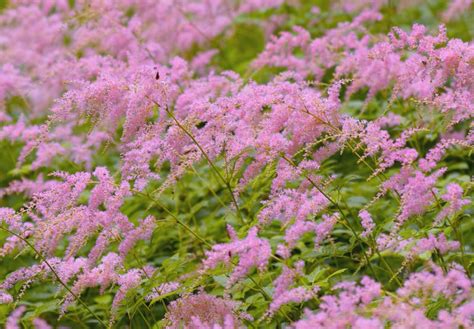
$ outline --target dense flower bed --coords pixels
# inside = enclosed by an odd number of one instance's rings
[[[474,132],[474,13],[472,0],[437,1],[168,0],[0,0],[0,325],[9,328],[244,328],[473,328],[474,324],[472,189]]]

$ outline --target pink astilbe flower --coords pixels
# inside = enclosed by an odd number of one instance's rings
[[[246,276],[254,266],[260,271],[266,269],[271,252],[271,248],[268,241],[257,236],[258,231],[258,227],[252,227],[248,232],[247,237],[241,240],[238,239],[232,227],[228,226],[229,234],[232,237],[231,242],[214,245],[211,250],[206,252],[206,258],[203,262],[204,270],[215,268],[220,262],[222,262],[227,265],[231,265],[232,258],[236,256],[240,257],[238,263],[233,270],[227,283],[227,287],[229,288],[240,279]]]
[[[469,299],[472,291],[472,284],[470,280],[459,266],[453,268],[445,275],[440,267],[433,266],[433,272],[422,272],[412,274],[402,287],[397,292],[398,295],[405,298],[412,298],[418,301],[420,300],[419,293],[421,292],[426,301],[438,295],[450,298],[455,306]]]
[[[340,78],[347,75],[355,76],[348,90],[348,96],[352,95],[356,91],[366,86],[369,86],[369,93],[366,101],[371,99],[378,92],[394,84],[394,97],[400,97],[406,99],[413,97],[422,102],[427,102],[437,107],[445,114],[452,114],[450,121],[451,125],[471,117],[473,112],[472,103],[472,81],[465,78],[472,74],[472,65],[468,64],[472,59],[472,44],[464,43],[460,40],[455,39],[447,41],[445,26],[440,26],[438,35],[434,36],[426,35],[427,27],[415,23],[409,33],[397,28],[389,35],[389,42],[385,41],[377,42],[371,47],[364,45],[342,59],[336,70],[336,76]],[[446,88],[446,92],[438,93],[439,88]]]
[[[364,11],[351,22],[344,22],[339,24],[336,28],[328,30],[323,37],[312,40],[308,31],[301,27],[295,27],[293,30],[294,33],[284,32],[278,37],[273,37],[266,46],[265,49],[253,63],[254,67],[259,68],[264,66],[277,67],[284,67],[295,72],[300,79],[310,74],[314,75],[317,81],[322,78],[325,70],[337,64],[340,58],[351,53],[355,50],[366,47],[368,42],[368,37],[359,38],[356,32],[365,32],[364,23],[381,19],[381,15],[375,10]],[[294,54],[296,49],[300,49],[304,54],[304,58],[301,58]]]
[[[51,164],[53,158],[61,154],[65,153],[65,149],[58,143],[54,142],[48,143],[40,143],[37,147],[37,155],[36,159],[32,162],[31,167],[33,169],[37,169]]]
[[[391,139],[387,131],[383,130],[376,124],[372,123],[368,123],[364,132],[359,135],[366,148],[364,157],[369,157],[380,153],[380,162],[379,167],[374,174],[374,175],[394,165],[395,162],[398,162],[405,166],[409,165],[415,161],[418,156],[417,151],[411,148],[404,147],[409,136],[416,132],[416,130],[406,130],[400,137],[395,140]]]
[[[437,164],[442,158],[445,154],[448,148],[452,146],[464,146],[469,149],[470,143],[461,139],[442,139],[436,146],[430,149],[427,154],[425,158],[419,160],[419,166],[423,171],[428,172],[434,168],[435,168]]]
[[[75,226],[79,226],[78,221],[84,222],[90,215],[85,207],[74,208],[75,203],[88,184],[90,176],[86,174],[79,176],[81,180],[77,184],[69,182],[59,183],[55,186],[34,196],[35,207],[36,213],[30,213],[35,220],[35,244],[38,249],[48,254],[52,254],[59,243],[66,233],[71,232]]]
[[[441,196],[441,197],[446,203],[445,207],[439,212],[436,218],[438,222],[439,221],[449,216],[453,215],[460,210],[464,206],[470,204],[470,199],[463,199],[463,190],[457,183],[451,183],[446,186],[446,193]]]
[[[369,212],[365,210],[361,210],[359,213],[359,217],[361,220],[361,224],[364,230],[361,235],[362,237],[366,237],[371,234],[374,228],[375,228],[375,224]]]
[[[44,319],[38,318],[34,318],[32,321],[33,325],[35,329],[52,329],[53,327],[47,323]]]
[[[10,294],[3,292],[0,291],[0,304],[9,304],[13,302],[13,298]]]
[[[26,222],[22,222],[22,216],[14,211],[13,209],[7,208],[0,208],[0,225],[6,224],[6,228],[15,233],[17,235],[11,235],[7,237],[5,242],[0,249],[0,255],[3,256],[9,254],[17,248],[21,248],[25,246],[25,242],[23,240],[29,237],[33,232],[33,224]]]
[[[433,234],[429,234],[428,238],[424,238],[419,240],[413,250],[416,254],[422,253],[427,251],[431,251],[438,250],[441,254],[445,254],[450,251],[458,249],[460,247],[460,243],[457,241],[448,241],[443,233],[440,233],[437,237]]]
[[[56,173],[63,181],[50,181],[41,191],[34,194],[31,207],[27,208],[27,214],[32,218],[33,222],[21,222],[19,215],[10,214],[7,218],[17,218],[18,226],[12,230],[22,233],[25,237],[33,236],[35,247],[47,254],[52,254],[62,239],[68,235],[69,244],[66,250],[66,258],[74,256],[87,241],[99,234],[89,254],[89,261],[91,265],[95,263],[111,242],[119,237],[124,238],[118,249],[123,257],[133,247],[137,240],[149,238],[154,226],[154,220],[151,216],[147,218],[136,228],[120,210],[125,198],[131,195],[130,187],[127,181],[116,185],[106,168],[98,167],[94,172],[94,177],[98,178],[98,183],[91,190],[88,205],[81,205],[79,199],[94,180],[88,172],[81,172],[74,174]],[[4,246],[2,253],[10,252],[17,246],[22,246],[21,239],[12,236]]]
[[[360,288],[352,282],[342,282],[334,287],[342,290],[337,296],[329,295],[321,297],[322,303],[318,312],[314,313],[307,310],[305,318],[293,324],[294,328],[304,329],[317,327],[338,329],[347,327],[356,328],[381,328],[385,325],[395,328],[415,328],[422,327],[439,329],[448,327],[456,328],[460,326],[471,327],[473,323],[472,317],[474,312],[470,298],[472,291],[472,283],[459,267],[451,268],[445,275],[440,268],[435,266],[432,272],[425,271],[412,274],[396,294],[381,298],[381,285],[366,277],[362,280]],[[439,298],[447,299],[449,303],[446,309],[441,309],[436,320],[429,319],[426,314],[427,308]]]
[[[176,3],[167,1],[151,2],[140,2],[124,0],[112,2],[97,2],[91,3],[77,2],[72,5],[65,1],[30,1],[16,0],[2,12],[0,19],[0,33],[3,37],[1,41],[3,51],[0,57],[0,121],[11,120],[3,108],[6,98],[17,95],[24,98],[33,117],[41,116],[48,110],[54,99],[60,96],[64,91],[64,85],[82,83],[97,78],[105,68],[111,73],[115,68],[119,71],[126,67],[152,62],[167,63],[176,54],[187,50],[192,46],[202,44],[222,33],[232,22],[236,16],[253,10],[272,8],[281,4],[282,0],[272,0],[262,1],[248,0],[233,4],[220,0],[211,2],[181,1]],[[76,19],[76,13],[87,13],[87,24],[71,24],[65,23]],[[39,34],[34,38],[27,32],[30,27]],[[171,32],[176,34],[172,41],[168,38]],[[72,42],[63,42],[67,36]],[[81,52],[82,56],[71,56]],[[138,113],[148,109],[137,109]],[[128,10],[133,7],[132,15]],[[94,19],[100,15],[103,19]],[[104,35],[110,36],[106,41]]]
[[[99,131],[94,131],[86,135],[74,135],[73,127],[73,122],[65,123],[64,125],[51,127],[45,124],[41,125],[28,124],[25,117],[22,114],[16,123],[0,128],[0,139],[6,139],[15,142],[19,142],[24,144],[20,154],[17,160],[17,166],[22,166],[30,155],[34,154],[31,169],[37,169],[52,165],[54,160],[58,158],[68,158],[78,164],[84,164],[89,170],[91,167],[93,153],[97,151],[104,141],[109,140],[108,135]]]
[[[7,113],[5,110],[5,101],[10,97],[18,95],[23,97],[30,86],[31,82],[29,78],[24,76],[11,64],[4,64],[0,66],[0,122],[7,122],[11,121],[11,117]]]
[[[50,277],[55,277],[51,271],[50,265],[59,277],[64,283],[68,283],[71,279],[81,272],[86,267],[87,263],[86,258],[70,258],[64,261],[58,258],[51,258],[38,264],[33,265],[29,267],[24,267],[10,273],[4,281],[0,285],[0,291],[11,289],[16,283],[24,281],[25,287],[27,287],[31,282],[44,280]],[[8,294],[6,294],[7,298]]]
[[[300,261],[295,264],[295,269],[290,268],[286,266],[283,266],[282,272],[274,282],[275,289],[274,292],[273,297],[279,296],[285,292],[293,283],[295,278],[299,275],[303,275],[304,267],[304,261]]]
[[[339,104],[321,98],[319,93],[312,89],[287,81],[282,77],[273,81],[268,85],[258,85],[253,83],[243,86],[240,78],[234,72],[225,72],[218,76],[212,73],[207,77],[193,81],[176,100],[174,115],[181,126],[188,127],[195,140],[212,160],[223,154],[227,159],[240,158],[236,165],[241,168],[246,157],[250,157],[253,161],[245,171],[240,181],[242,185],[254,177],[262,167],[274,160],[279,160],[282,152],[291,157],[299,149],[307,144],[313,143],[315,139],[331,128],[315,120],[308,120],[310,114],[323,117],[328,121],[336,124],[338,117],[337,108]],[[168,160],[172,168],[172,173],[167,181],[173,182],[178,174],[192,163],[202,159],[202,153],[192,139],[173,120],[169,121],[164,114],[160,120],[140,131],[138,139],[129,143],[124,158],[123,175],[128,180],[135,179],[135,187],[143,189],[150,179],[158,179],[159,176],[151,171],[150,162],[158,167]],[[262,107],[269,107],[269,113],[262,113]],[[188,154],[184,160],[182,154]]]
[[[44,191],[51,187],[55,183],[51,181],[45,180],[43,174],[39,174],[37,178],[34,180],[23,178],[20,180],[15,180],[10,183],[8,187],[0,189],[0,197],[3,197],[7,195],[18,194],[22,194],[26,196],[31,197],[36,194]]]
[[[151,293],[144,298],[148,301],[152,301],[154,299],[160,298],[161,296],[166,295],[175,291],[179,289],[181,285],[179,282],[176,282],[172,281],[170,282],[166,282],[153,289],[152,293]]]
[[[403,118],[399,115],[389,112],[387,115],[378,117],[375,121],[381,128],[388,127],[392,127],[400,125],[401,122]]]
[[[285,241],[287,244],[289,248],[293,248],[299,240],[303,235],[309,232],[315,232],[317,228],[317,224],[315,222],[307,221],[298,221],[287,229],[285,233]]]
[[[451,313],[446,310],[440,310],[438,317],[440,325],[440,328],[455,327],[463,327],[468,328],[473,326],[474,324],[473,318],[474,314],[474,302],[470,301],[454,309]]]
[[[469,11],[470,8],[472,4],[472,0],[451,0],[449,3],[448,7],[442,16],[445,21],[449,21],[457,19],[460,16],[464,13]]]
[[[418,171],[414,173],[414,176],[410,177],[404,185],[398,191],[401,195],[401,207],[397,219],[395,230],[406,221],[411,216],[423,214],[433,201],[435,191],[434,186],[437,180],[446,170],[446,168],[439,170],[430,176],[426,176]]]
[[[322,222],[318,224],[318,225],[315,232],[316,233],[315,240],[315,245],[319,245],[332,231],[334,227],[338,221],[340,217],[340,214],[336,212],[335,214],[329,215],[326,214],[322,216]]]
[[[141,270],[133,269],[118,277],[117,282],[119,288],[117,292],[114,297],[112,304],[112,311],[116,311],[120,304],[126,296],[128,292],[134,289],[139,286],[143,275]]]
[[[132,249],[138,240],[146,240],[150,238],[156,226],[156,221],[153,216],[149,216],[142,220],[139,224],[137,228],[133,229],[127,233],[124,240],[120,244],[118,248],[121,257],[125,257],[129,250]]]
[[[311,215],[315,215],[326,207],[329,203],[326,197],[320,193],[316,188],[309,191],[302,191],[287,189],[274,196],[271,200],[266,202],[265,207],[259,214],[259,219],[261,223],[267,223],[273,220],[279,220],[284,224],[288,222],[293,218],[297,221],[305,220]]]
[[[377,167],[374,171],[371,177],[375,176],[395,165],[396,162],[400,163],[404,168],[409,167],[418,157],[418,153],[414,148],[405,147],[407,141],[411,136],[419,131],[419,129],[407,129],[397,138],[393,139],[387,130],[382,129],[381,124],[373,120],[372,122],[360,121],[353,118],[347,117],[342,119],[342,131],[337,135],[337,140],[341,147],[352,140],[361,140],[357,147],[365,146],[364,155],[359,158],[359,162],[363,161],[366,157],[378,157],[378,162]]]
[[[26,310],[26,307],[22,305],[15,309],[8,317],[5,324],[5,329],[20,329],[20,325],[19,323],[21,318],[23,314]]]
[[[339,289],[342,291],[336,296],[328,295],[321,297],[322,302],[320,307],[320,311],[316,313],[306,312],[306,319],[300,320],[293,324],[294,329],[302,329],[319,327],[324,328],[337,328],[354,327],[357,322],[359,326],[366,321],[360,320],[365,318],[360,314],[369,303],[380,296],[381,292],[381,286],[370,278],[364,277],[361,281],[361,285],[359,286],[352,282],[343,282],[335,286],[335,289]],[[378,324],[382,322],[374,322]]]
[[[195,56],[190,64],[193,71],[203,73],[205,69],[209,64],[214,56],[218,54],[218,50],[214,49],[211,49],[200,53]]]
[[[311,232],[315,234],[314,242],[315,248],[330,234],[338,219],[339,219],[339,213],[335,213],[332,215],[323,215],[320,223],[309,221],[298,221],[288,228],[285,233],[285,240],[287,244],[290,249],[294,247],[301,236],[308,232]]]
[[[103,293],[107,287],[118,281],[119,275],[116,270],[123,265],[121,257],[114,253],[110,253],[102,258],[102,262],[95,268],[87,269],[82,273],[78,277],[71,289],[71,290],[76,296],[81,294],[86,288],[91,287],[100,286],[101,293]],[[68,294],[63,305],[63,311],[65,311],[70,304],[74,301],[74,296]]]
[[[99,183],[93,188],[91,192],[91,196],[89,200],[89,207],[94,208],[92,209],[98,208],[102,203],[107,211],[111,213],[116,213],[119,209],[123,203],[125,197],[132,195],[130,189],[128,182],[121,182],[121,184],[115,184],[109,173],[107,169],[98,166],[94,172],[94,176],[99,179]]]
[[[335,0],[333,5],[334,9],[341,9],[346,12],[350,13],[357,12],[361,11],[361,10],[370,8],[375,10],[379,10],[381,7],[387,3],[387,0],[358,0],[354,1],[342,0],[337,0],[336,2]]]
[[[98,180],[98,184],[91,190],[91,194],[89,198],[89,206],[92,208],[98,208],[102,204],[107,201],[109,201],[109,196],[113,194],[115,190],[115,186],[114,182],[110,176],[109,172],[106,168],[102,167],[97,167],[94,171],[94,175]]]
[[[63,172],[58,172],[53,175],[64,180],[63,182],[59,182],[51,188],[45,191],[35,195],[34,200],[36,209],[45,217],[51,217],[65,210],[74,204],[90,182],[91,176],[89,173],[83,172],[76,173],[71,175]]]
[[[406,238],[390,236],[383,234],[379,235],[377,239],[377,246],[380,252],[382,250],[390,250],[405,256],[407,263],[426,252],[436,252],[442,255],[460,248],[460,243],[455,240],[448,240],[444,234],[444,233],[437,234],[429,233],[427,237],[417,239],[412,237]]]
[[[1,207],[0,210],[0,224],[6,224],[6,225],[10,230],[17,231],[17,233],[22,233],[25,224],[22,222],[22,218],[20,214],[16,213],[14,209]]]
[[[293,33],[287,32],[282,32],[279,38],[272,36],[270,44],[268,42],[263,53],[262,52],[253,64],[257,69],[266,65],[287,67],[287,68],[300,74],[304,75],[308,65],[305,60],[294,55],[293,54],[294,50],[298,48],[304,50],[302,51],[307,52],[310,41],[310,33],[300,26],[293,27]]]
[[[401,299],[393,299],[386,298],[383,303],[374,311],[394,326],[401,328],[407,327],[426,326],[433,328],[460,327],[458,326],[471,327],[473,324],[473,318],[474,312],[470,298],[472,291],[472,283],[460,269],[456,267],[450,269],[448,273],[444,275],[440,268],[434,267],[432,272],[423,272],[412,274],[400,289],[397,290],[397,294]],[[441,309],[436,320],[431,320],[426,317],[424,308],[438,298],[448,299],[450,310]]]
[[[295,264],[295,269],[284,266],[282,272],[278,278],[274,281],[275,289],[272,297],[272,301],[267,311],[264,315],[264,318],[272,317],[280,308],[282,306],[289,303],[300,303],[312,298],[320,288],[316,286],[311,289],[304,287],[300,287],[290,288],[290,286],[294,284],[294,280],[296,276],[303,275],[304,263],[305,262],[301,261]]]
[[[304,287],[296,287],[284,292],[284,293],[273,299],[272,303],[270,305],[269,310],[265,313],[265,317],[271,317],[284,305],[291,303],[301,303],[310,299],[314,296],[317,291],[312,291]]]
[[[192,326],[186,326],[190,328],[209,329],[233,329],[238,328],[238,326],[235,321],[233,316],[229,315],[226,315],[224,319],[223,325],[218,324],[214,323],[215,324],[209,324],[205,322],[201,321],[202,320],[198,317],[193,317],[192,320]]]
[[[21,281],[33,279],[36,276],[40,276],[40,275],[44,269],[46,274],[46,264],[36,264],[29,267],[24,267],[10,273],[7,277],[1,284],[0,289],[5,290],[11,289],[16,283]]]
[[[210,295],[202,292],[198,294],[185,296],[170,303],[165,318],[168,323],[167,328],[172,329],[184,327],[192,329],[211,328],[223,328],[236,329],[241,327],[240,322],[235,314],[237,305],[232,301]]]

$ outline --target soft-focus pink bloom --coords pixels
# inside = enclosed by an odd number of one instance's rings
[[[20,320],[23,314],[26,310],[26,307],[22,305],[17,308],[10,314],[6,320],[5,327],[5,329],[20,329]]]
[[[192,329],[211,328],[218,328],[233,329],[240,328],[240,322],[235,314],[237,305],[235,302],[210,295],[206,293],[198,293],[200,294],[185,296],[172,302],[168,307],[168,311],[165,317],[168,323],[167,328],[171,329],[184,327]]]
[[[228,243],[214,245],[211,250],[206,252],[206,258],[203,262],[204,270],[214,268],[221,262],[230,265],[233,257],[238,255],[239,259],[238,264],[235,266],[226,286],[230,287],[236,282],[246,276],[250,271],[254,267],[261,271],[266,269],[271,252],[270,245],[268,241],[257,236],[258,231],[257,227],[254,227],[249,230],[247,237],[241,240],[235,237]],[[229,227],[229,229],[232,233],[233,228]],[[229,233],[230,237],[235,234]]]

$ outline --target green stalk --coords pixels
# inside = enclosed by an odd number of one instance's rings
[[[60,284],[82,305],[86,308],[86,310],[98,320],[100,324],[101,324],[106,328],[108,327],[79,297],[79,296],[72,292],[72,291],[62,280],[52,266],[40,252],[26,239],[17,233],[13,232],[6,228],[0,226],[0,230],[1,229],[10,234],[18,238],[28,245],[35,253],[39,257],[41,261],[45,263],[52,272]]]

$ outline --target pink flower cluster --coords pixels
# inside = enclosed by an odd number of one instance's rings
[[[166,321],[170,324],[166,327],[172,329],[184,327],[192,329],[232,329],[241,328],[239,319],[234,310],[236,306],[234,302],[213,296],[203,292],[195,295],[184,296],[177,300],[170,303],[166,317]]]
[[[254,267],[262,271],[266,268],[271,252],[271,247],[267,240],[259,238],[257,235],[258,231],[256,227],[252,228],[244,239],[239,240],[233,228],[228,225],[228,232],[232,240],[230,243],[214,245],[210,251],[206,252],[206,258],[203,263],[204,270],[206,270],[214,268],[221,262],[231,266],[234,255],[239,257],[239,261],[233,270],[226,285],[230,287],[240,279],[246,276],[253,267]]]
[[[382,296],[380,285],[367,277],[363,278],[359,287],[352,282],[343,282],[334,287],[341,290],[337,295],[321,296],[322,303],[319,312],[314,313],[307,311],[306,318],[295,323],[293,328],[302,329],[319,327],[324,328],[343,328],[347,327],[356,328],[383,328],[387,326],[395,328],[453,328],[464,327],[468,328],[473,326],[474,305],[470,297],[472,293],[472,283],[460,269],[456,268],[451,269],[445,275],[440,268],[435,267],[433,272],[426,271],[412,274],[404,284],[393,296]],[[451,311],[441,310],[435,319],[428,318],[425,314],[427,305],[438,298],[447,298],[450,303]]]

